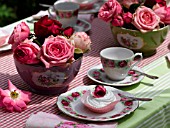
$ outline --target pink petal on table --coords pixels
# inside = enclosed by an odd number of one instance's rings
[[[23,109],[25,109],[27,107],[24,101],[22,100],[17,100],[16,103],[17,106]]]
[[[22,110],[19,106],[15,105],[13,107],[15,111],[19,112],[23,111]]]
[[[2,93],[0,93],[2,97],[6,97],[10,96],[10,91],[8,90],[4,90],[0,88],[0,92]]]
[[[22,100],[27,103],[28,102],[32,101],[31,100],[31,93],[24,93],[27,91],[20,91],[20,96],[21,94],[20,99],[21,100]]]
[[[8,82],[8,87],[10,91],[17,90],[18,90],[12,83],[9,79]]]

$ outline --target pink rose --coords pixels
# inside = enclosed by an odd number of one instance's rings
[[[120,3],[125,7],[128,8],[133,4],[138,4],[139,3],[138,0],[124,0]]]
[[[40,47],[35,43],[31,42],[31,41],[26,39],[24,42],[20,43],[20,45],[18,45],[14,51],[14,58],[17,60],[22,63],[29,64],[36,64],[40,62],[40,61],[37,56],[38,55],[40,51]]]
[[[106,90],[103,85],[97,85],[95,88],[94,93],[93,91],[93,96],[96,98],[104,97],[106,93]]]
[[[123,19],[126,24],[130,24],[132,21],[132,17],[133,17],[132,13],[128,12],[123,14]]]
[[[12,49],[14,50],[17,46],[18,45],[22,42],[27,38],[29,37],[30,31],[29,27],[28,26],[25,22],[21,22],[21,23],[17,25],[14,29],[14,30],[11,35],[8,42],[10,44],[12,44]]]
[[[42,49],[40,57],[41,60],[44,64],[46,68],[49,68],[53,66],[57,66],[65,64],[68,62],[69,62],[69,60],[73,59],[74,53],[74,46],[72,46],[70,42],[65,38],[60,36],[56,36],[58,37],[50,37],[46,38],[44,44],[42,45]]]
[[[103,4],[99,11],[98,16],[99,18],[107,22],[109,22],[113,19],[111,18],[122,13],[122,8],[120,4],[115,0],[109,0],[104,4]]]
[[[119,15],[115,16],[111,22],[111,23],[113,26],[117,26],[122,27],[124,24],[123,18]]]
[[[152,31],[153,30],[159,25],[160,19],[155,13],[153,10],[144,6],[140,6],[142,7],[138,7],[136,11],[133,15],[133,19],[132,24],[138,29],[142,32]]]
[[[160,7],[154,10],[155,13],[159,16],[161,21],[166,24],[170,24],[170,7],[166,7],[164,6],[165,7]]]
[[[72,35],[70,39],[75,47],[76,48],[81,49],[83,53],[89,50],[90,50],[91,42],[91,40],[89,36],[84,32],[76,32],[76,33]]]

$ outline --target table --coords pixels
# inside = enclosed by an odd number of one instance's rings
[[[126,91],[131,92],[137,96],[146,97],[152,97],[154,101],[148,102],[140,102],[139,108],[133,113],[119,120],[115,120],[118,122],[118,128],[146,128],[150,127],[157,128],[166,128],[170,127],[170,123],[169,122],[170,118],[170,114],[167,113],[170,107],[170,73],[168,73],[170,70],[165,59],[165,55],[169,52],[169,48],[170,32],[167,38],[163,43],[157,50],[157,53],[151,57],[145,58],[142,61],[139,65],[139,67],[143,67],[143,70],[149,73],[158,75],[161,78],[157,80],[152,80],[144,78],[140,84],[136,84],[131,86],[118,88]],[[106,23],[97,18],[96,17],[92,23],[92,28],[89,33],[92,41],[92,49],[89,53],[84,56],[80,71],[76,77],[70,84],[69,90],[77,86],[94,85],[96,83],[87,78],[86,74],[88,69],[93,66],[100,64],[99,52],[103,49],[109,47],[117,45],[112,42],[113,38],[109,24]],[[41,111],[49,113],[57,114],[59,111],[56,105],[57,96],[45,96],[34,94],[32,96],[32,100],[28,106],[26,110],[20,113],[9,113],[2,109],[0,109],[0,128],[23,128],[25,124],[27,118],[33,113]],[[7,82],[9,78],[12,81],[14,85],[23,90],[29,90],[29,89],[20,77],[17,72],[14,63],[11,50],[0,54],[0,86],[3,90],[7,88]],[[12,29],[19,22],[3,27],[6,29]]]

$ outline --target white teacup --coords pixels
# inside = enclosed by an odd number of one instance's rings
[[[64,28],[69,26],[74,27],[76,25],[78,16],[78,12],[80,7],[79,4],[72,2],[60,2],[53,5],[53,6],[48,9],[48,11],[51,18],[52,16],[52,18],[57,20],[61,23],[62,23],[63,26],[61,27],[65,27]]]
[[[134,55],[133,51],[126,48],[118,47],[111,47],[109,48],[104,49],[100,52],[101,62],[103,67],[106,74],[110,79],[115,80],[121,80],[125,79],[128,74],[128,71],[131,69],[140,62],[143,58],[142,53],[135,53]],[[139,59],[134,61],[134,59],[136,56],[140,56],[140,58]]]

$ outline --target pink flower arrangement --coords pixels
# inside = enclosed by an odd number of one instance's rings
[[[26,109],[27,107],[27,105],[30,101],[31,93],[26,91],[22,91],[18,89],[12,84],[10,80],[8,80],[8,88],[9,88],[8,90],[4,90],[0,88],[0,107],[2,107],[6,109],[7,111],[12,112],[17,111],[15,112],[20,112]]]
[[[145,32],[152,31],[156,29],[158,29],[162,27],[170,24],[170,7],[167,7],[166,2],[166,0],[109,0],[103,4],[99,11],[98,16],[101,19],[107,22],[110,22],[112,26],[123,27],[129,29],[139,30],[140,31],[144,33]]]
[[[21,63],[26,64],[42,64],[47,68],[53,67],[54,66],[65,65],[72,62],[83,55],[83,53],[84,53],[90,50],[91,40],[89,36],[84,32],[74,32],[74,30],[72,27],[62,28],[62,24],[59,21],[55,20],[49,19],[47,15],[41,18],[41,19],[34,23],[34,33],[31,33],[29,28],[27,24],[24,22],[22,22],[15,27],[9,39],[8,43],[13,45],[12,46],[14,59],[15,59]]]

